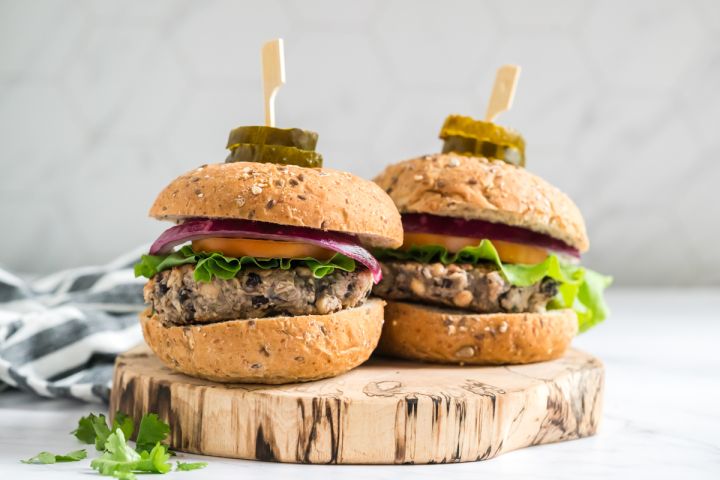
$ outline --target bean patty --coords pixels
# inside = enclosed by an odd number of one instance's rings
[[[404,300],[458,308],[483,313],[493,313],[506,312],[511,313],[544,311],[547,304],[558,292],[558,282],[546,277],[541,281],[533,285],[525,287],[512,286],[497,269],[490,265],[451,264],[446,266],[441,263],[426,264],[409,261],[389,261],[382,263],[383,280],[373,290],[374,295],[391,300]]]
[[[228,280],[214,279],[209,282],[196,282],[193,277],[193,265],[182,265],[159,273],[148,282],[144,290],[145,300],[166,324],[183,325],[195,323],[209,323],[227,320],[330,313],[362,304],[369,294],[372,286],[371,273],[365,269],[348,272],[337,270],[321,279],[315,278],[307,267],[297,267],[286,270],[275,269],[265,270],[254,268],[243,269],[235,278]]]

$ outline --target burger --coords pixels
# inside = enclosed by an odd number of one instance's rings
[[[313,380],[337,375],[362,364],[376,347],[383,322],[383,300],[368,298],[374,283],[381,279],[380,265],[367,248],[393,248],[402,245],[402,228],[399,214],[389,196],[375,184],[345,172],[286,164],[238,161],[231,157],[226,163],[203,165],[176,178],[160,193],[149,211],[151,217],[176,223],[161,234],[135,268],[136,275],[149,278],[143,293],[149,307],[140,317],[146,343],[168,367],[189,375],[221,382],[282,383]],[[275,155],[285,146],[273,146],[271,150]]]
[[[602,295],[610,279],[579,265],[580,255],[590,247],[582,215],[569,196],[525,168],[524,140],[515,132],[498,125],[453,115],[447,119],[440,135],[445,142],[443,153],[423,156],[388,166],[375,180],[391,197],[401,213],[405,239],[400,249],[384,248],[374,251],[382,264],[383,279],[372,291],[388,302],[379,351],[389,355],[425,361],[476,364],[520,364],[554,359],[564,354],[574,336],[603,320],[608,314]]]

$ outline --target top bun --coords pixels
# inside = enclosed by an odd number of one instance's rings
[[[524,228],[556,238],[583,252],[589,248],[589,242],[581,212],[569,197],[546,181],[522,168],[497,160],[459,155],[450,153],[429,155],[405,161],[387,167],[375,180],[391,197],[401,213],[423,213],[468,219],[477,219]]]
[[[358,236],[362,243],[372,247],[399,247],[403,242],[401,218],[391,199],[375,184],[346,172],[329,169],[315,169],[267,163],[236,162],[204,165],[180,176],[170,183],[158,196],[150,210],[150,216],[162,220],[176,220],[199,217],[221,219],[242,219],[346,233]]]

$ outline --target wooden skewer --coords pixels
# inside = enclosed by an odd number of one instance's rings
[[[275,112],[274,108],[275,98],[278,90],[285,82],[284,48],[282,39],[275,39],[264,44],[261,51],[262,61],[263,83],[264,102],[265,112],[265,122],[266,126],[275,127]]]
[[[485,117],[485,121],[492,122],[499,114],[508,110],[511,108],[517,84],[521,69],[520,65],[504,65],[498,69],[493,89],[486,113]]]

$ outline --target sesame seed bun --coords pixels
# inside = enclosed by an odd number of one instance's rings
[[[579,330],[576,314],[571,309],[555,310],[539,313],[516,313],[473,314],[451,309],[437,308],[419,304],[399,302],[388,302],[385,311],[385,322],[378,349],[380,353],[407,359],[443,363],[487,365],[498,364],[522,364],[550,360],[562,356]]]
[[[583,252],[589,248],[589,242],[581,213],[573,201],[565,194],[541,178],[522,168],[500,161],[454,154],[435,154],[408,160],[387,167],[374,181],[389,194],[401,213],[423,213],[468,219],[477,219],[524,228],[554,237]]]
[[[221,382],[277,384],[308,381],[339,375],[365,362],[377,345],[383,323],[383,300],[371,299],[360,306],[325,315],[282,316],[183,326],[165,326],[159,318],[148,309],[139,316],[146,342],[164,364],[172,369],[191,376]]]
[[[403,239],[401,220],[398,211],[386,193],[375,184],[346,172],[329,169],[315,169],[268,163],[237,162],[205,165],[184,174],[172,181],[158,196],[149,212],[150,216],[158,219],[175,221],[187,218],[243,219],[347,233],[357,236],[361,242],[370,247],[400,247]]]

